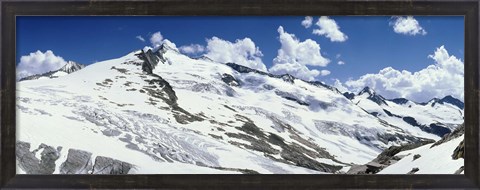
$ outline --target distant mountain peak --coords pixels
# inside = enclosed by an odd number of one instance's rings
[[[381,104],[388,105],[385,100],[387,100],[384,97],[378,94],[372,89],[370,87],[366,86],[358,93],[359,96],[364,94],[368,94],[367,100],[368,98],[379,105],[383,105]]]
[[[441,99],[437,98],[434,98],[428,101],[428,102],[421,103],[419,104],[424,105],[431,104],[432,108],[437,103],[444,105],[442,104],[448,103],[457,107],[461,109],[464,109],[464,102],[450,95],[448,95]]]
[[[455,106],[456,106],[461,109],[464,109],[464,102],[460,101],[462,100],[457,99],[450,95],[448,95],[441,99],[436,102],[443,104],[445,103],[449,103]]]
[[[69,74],[75,72],[84,68],[85,66],[85,65],[77,63],[73,61],[68,61],[64,66],[57,70],[49,71],[41,74],[37,74],[25,77],[20,79],[19,81],[30,80],[35,80],[43,77],[50,78],[55,78],[59,77],[58,73],[59,74],[62,72]]]
[[[77,71],[84,68],[85,66],[85,65],[77,63],[73,61],[68,61],[66,65],[65,65],[61,68],[58,70],[61,71],[65,72],[69,74],[73,72]]]
[[[405,98],[396,98],[389,100],[397,104],[401,105],[405,104],[409,102],[409,100]]]
[[[159,53],[162,54],[168,52],[166,51],[171,51],[181,54],[177,49],[172,47],[165,43],[163,43],[163,44],[159,46],[157,50],[156,49],[155,53]]]
[[[375,93],[375,91],[369,87],[367,86],[363,88],[358,94],[359,95],[365,94],[366,93],[370,95],[374,95]]]

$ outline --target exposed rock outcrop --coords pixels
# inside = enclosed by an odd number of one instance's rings
[[[236,78],[229,74],[224,73],[223,75],[222,73],[222,81],[226,83],[227,85],[232,86],[240,86],[240,83]]]
[[[55,170],[56,167],[55,162],[60,156],[61,147],[53,148],[53,147],[42,144],[36,149],[30,152],[30,143],[22,142],[17,142],[16,147],[16,157],[18,165],[24,171],[29,174],[52,174]],[[42,151],[40,154],[40,158],[38,158],[38,151]]]
[[[461,125],[457,127],[454,131],[444,136],[438,141],[434,143],[431,147],[432,148],[443,143],[447,142],[451,140],[459,137],[465,133],[465,124],[461,124]]]
[[[111,158],[102,156],[98,156],[94,159],[96,164],[92,165],[92,153],[86,151],[74,149],[68,149],[67,159],[58,167],[59,174],[127,174],[134,166],[132,164]],[[42,144],[36,149],[30,152],[30,143],[19,141],[16,144],[16,155],[17,165],[27,174],[53,174],[57,168],[55,162],[60,158],[62,147],[52,148],[54,147]],[[40,156],[40,160],[38,157],[38,152],[41,151]]]
[[[456,170],[454,174],[461,174],[464,170],[464,166],[461,166],[457,171]]]
[[[430,140],[424,140],[417,143],[408,144],[400,146],[392,146],[386,149],[375,158],[375,159],[368,163],[364,165],[356,165],[351,167],[347,174],[373,174],[377,173],[383,169],[384,168],[394,163],[404,157],[396,156],[399,152],[413,149],[427,144],[435,142],[436,141]]]
[[[414,174],[419,171],[419,168],[412,168],[412,170],[406,174]]]
[[[464,158],[464,152],[465,150],[464,141],[462,140],[453,152],[452,157],[452,159],[456,160],[460,158]]]
[[[93,174],[127,174],[129,171],[133,166],[133,165],[126,162],[121,161],[106,157],[101,156],[97,156],[95,160],[95,164],[93,167],[92,175]]]
[[[92,169],[93,168],[91,160],[92,153],[80,150],[73,149],[69,149],[68,151],[67,160],[61,165],[60,169],[60,173],[63,174],[89,174]]]

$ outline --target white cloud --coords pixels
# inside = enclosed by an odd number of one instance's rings
[[[267,71],[266,67],[262,61],[261,58],[263,55],[259,48],[255,44],[250,38],[238,39],[233,43],[229,41],[224,40],[217,37],[212,37],[211,39],[207,39],[207,45],[206,49],[207,53],[204,55],[215,61],[223,63],[232,62],[241,65],[245,66],[262,71]]]
[[[396,21],[388,23],[393,27],[395,33],[409,35],[418,35],[416,34],[426,35],[427,33],[420,25],[418,21],[412,16],[409,16],[405,17],[391,17]]]
[[[205,47],[201,45],[197,44],[189,44],[191,45],[187,45],[179,47],[179,49],[182,53],[191,54],[196,54],[203,53],[205,51]]]
[[[313,30],[313,34],[326,36],[328,38],[333,42],[343,42],[347,40],[348,36],[341,32],[340,28],[334,20],[326,16],[321,16],[317,22],[316,24],[319,28],[320,29],[315,29]]]
[[[157,32],[152,35],[151,34],[150,40],[152,47],[148,46],[146,46],[142,49],[145,51],[151,49],[154,51],[155,51],[163,44],[164,44],[173,49],[177,51],[178,51],[178,47],[177,49],[176,44],[167,39],[164,39],[163,34],[162,36],[161,32]]]
[[[44,53],[39,50],[35,52],[33,52],[28,55],[21,56],[20,61],[17,66],[16,70],[17,74],[17,79],[20,79],[29,76],[37,74],[42,74],[51,71],[59,69],[67,63],[62,57],[56,55],[50,50],[48,50]]]
[[[334,79],[334,82],[333,87],[337,88],[339,91],[343,93],[349,91],[349,89],[345,87],[341,81],[337,79]]]
[[[341,56],[341,54],[336,54],[336,59],[339,59]]]
[[[345,82],[344,86],[354,92],[360,91],[363,87],[368,86],[374,89],[380,94],[387,98],[394,98],[403,97],[418,102],[425,102],[435,97],[439,98],[443,98],[444,96],[451,95],[462,100],[464,99],[464,65],[462,61],[454,56],[448,54],[447,50],[442,46],[437,48],[433,55],[427,56],[436,62],[417,72],[412,72],[404,70],[400,71],[390,67],[385,68],[381,70],[376,74],[367,74],[362,76],[358,79]]]
[[[145,42],[145,39],[140,35],[139,35],[135,37],[137,38],[137,39],[143,42]]]
[[[344,65],[346,63],[343,61],[338,61],[337,64],[340,65]]]
[[[328,70],[321,70],[320,73],[321,76],[326,76],[330,74],[331,72]]]
[[[157,48],[158,47],[162,44],[163,44],[163,34],[162,36],[161,32],[157,32],[155,33],[151,36],[150,41],[153,47],[153,48]]]
[[[320,74],[320,71],[319,71],[315,69],[310,69],[304,65],[302,65],[297,62],[292,62],[290,63],[274,64],[269,70],[270,73],[277,74],[285,74],[287,73],[298,78],[306,80],[311,81]]]
[[[320,50],[320,45],[316,42],[310,39],[301,42],[294,34],[290,34],[284,31],[283,27],[281,25],[277,30],[279,34],[279,40],[281,44],[281,47],[278,51],[277,57],[273,61],[273,66],[268,70],[274,74],[283,74],[287,73],[292,75],[298,78],[306,80],[312,80],[322,72],[314,69],[310,70],[306,65],[315,66],[319,66],[326,67],[330,61],[330,60],[322,56]]]
[[[310,16],[306,16],[305,18],[301,23],[301,25],[305,27],[306,28],[308,28],[312,26],[313,19],[314,18]]]

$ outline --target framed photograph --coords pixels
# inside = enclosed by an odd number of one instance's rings
[[[236,0],[204,1],[181,0],[177,1],[1,1],[1,130],[0,179],[2,188],[118,188],[240,189],[401,188],[479,188],[479,64],[478,43],[479,1],[317,1],[299,0],[244,1]]]

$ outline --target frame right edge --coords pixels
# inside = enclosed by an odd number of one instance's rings
[[[465,106],[465,150],[465,176],[470,180],[478,187],[480,186],[480,178],[479,173],[480,169],[479,160],[480,153],[479,148],[479,142],[480,134],[479,129],[480,119],[479,114],[480,106],[479,102],[480,92],[479,84],[480,78],[479,74],[480,70],[479,63],[480,58],[479,47],[479,16],[480,18],[479,10],[480,2],[476,1],[470,10],[466,14],[464,18],[465,26],[465,79],[464,85],[465,89],[465,103],[469,102]]]

